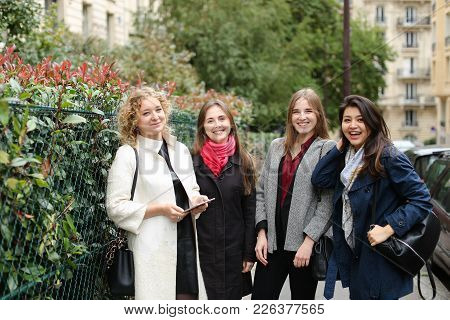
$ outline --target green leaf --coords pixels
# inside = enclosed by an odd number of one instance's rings
[[[9,158],[9,154],[6,152],[2,150],[0,150],[0,163],[4,164],[8,164],[10,162]]]
[[[10,165],[14,167],[18,167],[23,166],[28,163],[27,159],[21,158],[22,157],[17,157],[12,160]]]
[[[8,226],[2,224],[0,227],[1,233],[6,241],[9,242],[10,242],[12,238],[12,234]]]
[[[71,106],[72,106],[72,102],[68,100],[65,100],[61,105],[62,108],[65,109],[63,108],[67,108]]]
[[[29,174],[30,177],[33,177],[37,179],[45,179],[44,175],[40,173],[32,173],[34,174]]]
[[[30,158],[26,158],[24,159],[28,162],[31,162],[41,164],[41,161],[39,159],[28,157]]]
[[[13,178],[9,178],[6,180],[6,184],[8,188],[12,190],[16,189],[17,185],[19,181],[20,180]]]
[[[12,77],[9,81],[9,83],[11,87],[12,90],[16,93],[18,93],[22,91],[22,88],[18,82],[13,78]]]
[[[69,214],[66,215],[66,220],[70,227],[72,232],[75,233],[77,232],[76,228],[75,228],[73,220]]]
[[[85,123],[88,121],[85,118],[75,114],[73,114],[68,116],[62,121],[62,122],[66,124],[74,124]]]
[[[10,291],[14,291],[17,288],[18,284],[17,278],[17,274],[13,273],[15,274],[10,274],[7,281],[7,284]]]
[[[6,100],[0,100],[0,122],[3,126],[7,126],[7,125],[9,121],[9,106]]]
[[[49,253],[48,254],[48,259],[53,262],[57,262],[61,258],[59,254],[54,251],[53,251]]]
[[[27,92],[24,92],[20,94],[19,99],[21,100],[25,100],[31,97],[31,93]]]
[[[100,115],[104,116],[104,112],[94,107],[92,108],[92,112]]]
[[[35,128],[36,130],[37,125],[35,120],[33,119],[31,119],[27,121],[27,132],[30,132],[34,130]]]
[[[49,187],[49,185],[45,180],[39,179],[35,179],[36,183],[39,187]]]

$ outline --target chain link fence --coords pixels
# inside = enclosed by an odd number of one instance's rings
[[[104,206],[107,173],[119,144],[114,115],[105,116],[94,112],[62,111],[59,115],[57,110],[50,108],[9,105],[9,121],[1,128],[0,149],[0,170],[3,178],[0,187],[0,231],[1,235],[0,256],[0,299],[109,299],[103,276],[105,246],[114,232],[113,224],[108,220]],[[171,117],[172,126],[179,140],[190,146],[193,142],[195,122],[191,115],[175,111]]]

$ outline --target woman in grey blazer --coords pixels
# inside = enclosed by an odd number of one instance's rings
[[[318,201],[318,190],[311,185],[311,175],[321,155],[325,155],[336,143],[330,140],[323,106],[319,97],[312,89],[307,88],[295,92],[290,100],[286,124],[285,137],[276,139],[271,143],[257,187],[256,226],[258,237],[255,249],[258,262],[255,275],[252,299],[278,299],[287,275],[289,275],[292,299],[314,299],[318,281],[313,279],[309,263],[314,243],[327,231],[332,211],[332,190],[321,190],[321,201]]]

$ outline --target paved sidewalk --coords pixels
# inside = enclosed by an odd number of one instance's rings
[[[432,296],[432,290],[426,270],[424,267],[421,272],[421,286],[422,292],[425,298],[430,299]],[[436,284],[437,289],[437,294],[435,300],[450,300],[450,292],[435,275],[434,277]],[[338,281],[336,285],[334,297],[335,300],[349,300],[349,296],[348,289],[344,289]],[[417,276],[414,280],[414,292],[402,298],[406,300],[421,300],[420,296],[418,292],[417,283]],[[285,283],[283,287],[282,291],[280,295],[280,300],[290,300],[289,277]],[[324,300],[323,293],[324,285],[324,281],[320,281],[316,293],[316,300]],[[250,296],[247,296],[243,299],[250,299]],[[253,275],[254,274],[255,267],[252,271]]]

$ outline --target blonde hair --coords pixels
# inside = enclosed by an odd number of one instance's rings
[[[310,88],[305,88],[300,90],[299,90],[292,95],[289,105],[288,110],[286,122],[285,137],[285,151],[286,153],[292,148],[295,143],[298,134],[294,127],[292,123],[292,116],[294,107],[297,101],[301,99],[305,99],[313,110],[317,117],[317,123],[314,129],[315,135],[325,139],[329,138],[327,121],[322,103],[320,98],[314,90]]]
[[[118,123],[120,138],[122,144],[127,144],[132,146],[136,146],[136,139],[139,132],[137,125],[140,109],[143,101],[148,98],[153,98],[159,101],[165,114],[167,120],[168,120],[170,111],[170,104],[163,92],[157,91],[150,87],[142,87],[133,89],[124,105],[120,109],[118,113]],[[169,128],[167,122],[162,133],[169,133]]]

